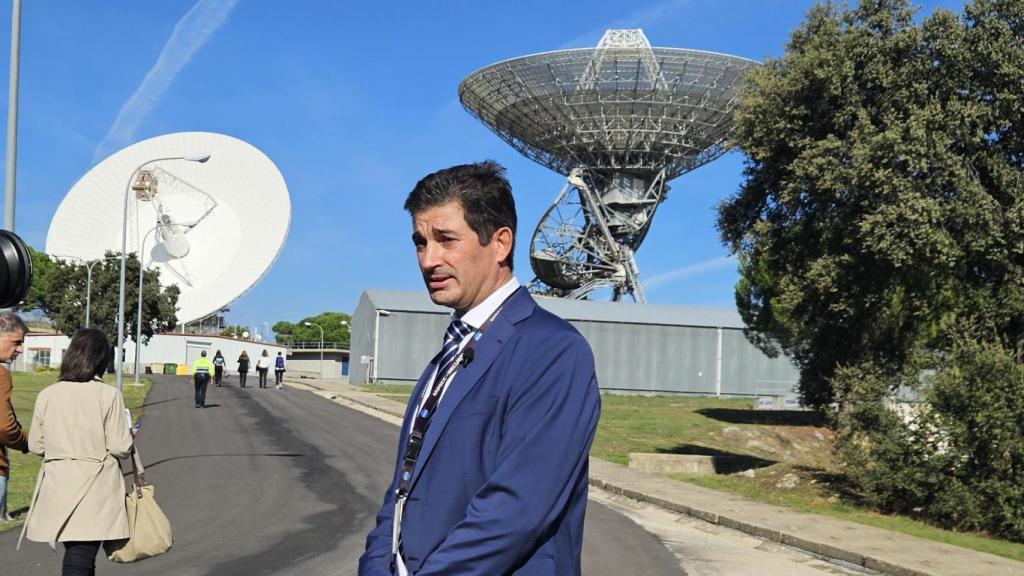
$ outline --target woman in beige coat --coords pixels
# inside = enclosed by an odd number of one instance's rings
[[[124,412],[123,398],[117,389],[102,382],[110,348],[103,333],[94,329],[83,329],[75,335],[62,359],[60,380],[42,390],[37,397],[29,437],[29,449],[44,458],[23,534],[31,541],[48,542],[53,548],[58,540],[65,546],[62,576],[95,575],[95,558],[102,542],[127,538],[129,533],[125,504],[125,485],[117,458],[129,456],[132,445],[132,437]]]

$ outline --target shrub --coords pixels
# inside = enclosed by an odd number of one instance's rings
[[[1000,344],[970,340],[955,344],[949,353],[934,355],[900,374],[891,374],[870,363],[838,371],[834,381],[842,406],[834,418],[837,428],[836,453],[853,488],[865,503],[881,511],[911,515],[951,529],[982,531],[1014,541],[1024,541],[1024,367],[1012,351]],[[899,384],[918,392],[922,401],[915,410],[905,415],[886,407],[885,400]],[[937,364],[934,376],[922,377],[921,365]]]

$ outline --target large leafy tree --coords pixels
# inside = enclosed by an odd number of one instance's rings
[[[830,4],[814,6],[787,45],[785,56],[768,62],[748,76],[736,117],[734,142],[748,157],[741,191],[721,204],[718,225],[723,239],[739,257],[741,272],[736,299],[752,340],[766,350],[789,353],[801,368],[801,392],[808,403],[820,406],[836,400],[831,380],[837,368],[867,362],[894,374],[916,350],[946,348],[953,332],[1001,338],[1019,355],[1024,351],[1024,106],[1024,3],[1012,0],[977,0],[960,16],[940,10],[915,24],[913,8],[904,0],[872,0],[849,10]]]
[[[334,343],[344,349],[349,348],[351,315],[339,312],[324,312],[317,315],[303,318],[297,322],[281,321],[275,323],[272,327],[278,343],[297,342],[319,342],[321,337],[320,330],[315,326],[305,326],[303,322],[309,322],[317,324],[323,329],[323,338],[324,342]]]
[[[1024,3],[1017,0],[974,0],[960,16],[942,10],[918,21],[906,0],[864,0],[853,10],[823,4],[812,9],[780,59],[770,60],[747,78],[737,115],[734,142],[748,157],[741,191],[720,205],[718,229],[741,262],[736,299],[752,340],[766,350],[787,352],[800,367],[802,397],[816,407],[836,402],[837,454],[859,496],[879,509],[917,515],[949,527],[980,530],[1024,542],[1024,322],[1024,74]],[[896,390],[913,392],[924,403],[903,415],[883,407]]]
[[[57,330],[70,335],[84,326],[86,304],[87,270],[85,265],[72,261],[57,260],[52,263],[52,271],[45,285],[40,307],[54,323]],[[93,265],[91,288],[90,321],[91,327],[101,329],[112,343],[117,339],[117,312],[120,278],[120,261],[113,253],[106,253],[106,259]],[[146,343],[157,332],[173,329],[176,324],[177,299],[180,292],[176,285],[162,288],[159,283],[159,270],[147,269],[143,279],[142,304],[143,317],[142,328],[142,342]],[[137,328],[137,314],[139,261],[132,253],[127,259],[126,270],[125,337],[134,339]]]

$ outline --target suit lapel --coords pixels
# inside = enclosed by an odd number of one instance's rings
[[[491,326],[481,337],[475,346],[475,357],[469,365],[459,369],[431,418],[411,481],[413,489],[429,458],[452,414],[466,396],[480,381],[483,375],[494,361],[504,345],[515,332],[515,324],[532,313],[535,304],[524,288],[520,288],[510,299]]]

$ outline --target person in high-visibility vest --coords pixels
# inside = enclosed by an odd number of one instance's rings
[[[200,357],[194,363],[192,369],[192,381],[195,386],[195,408],[205,408],[205,400],[207,387],[210,381],[214,368],[213,364],[207,357],[207,352],[203,350]]]

